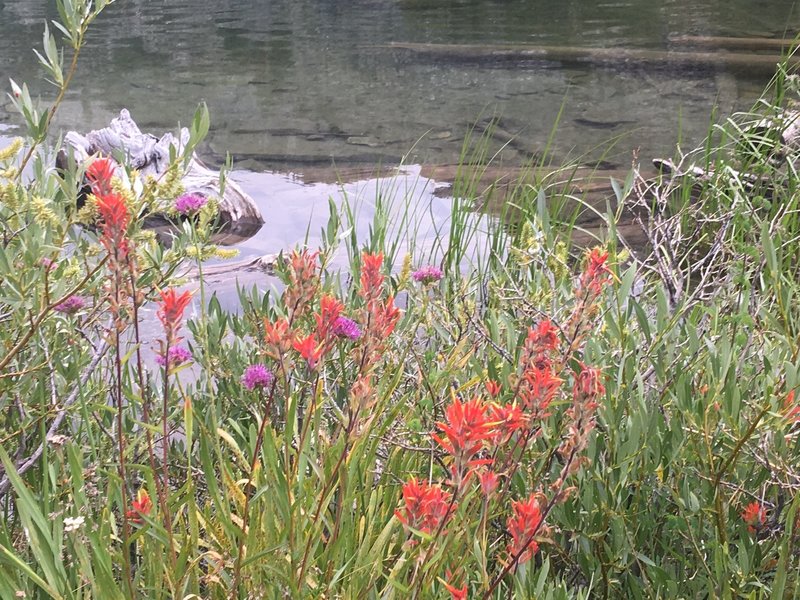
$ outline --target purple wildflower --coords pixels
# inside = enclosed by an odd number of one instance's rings
[[[193,193],[188,194],[184,194],[177,198],[175,201],[174,207],[177,212],[183,215],[193,214],[200,210],[207,202],[207,198],[199,194]]]
[[[251,391],[257,388],[264,388],[270,385],[274,380],[274,376],[271,371],[261,364],[252,364],[246,368],[241,379],[242,386]]]
[[[169,366],[174,367],[190,361],[192,358],[192,354],[186,347],[180,346],[171,346],[168,351]],[[156,356],[156,362],[161,366],[167,366],[167,361],[162,354]]]
[[[55,261],[47,257],[43,257],[40,261],[41,266],[42,266],[49,271],[53,270],[57,266]]]
[[[72,295],[54,307],[52,308],[58,312],[69,315],[73,315],[83,308],[86,304],[84,297]]]
[[[413,273],[412,274],[412,278],[416,281],[425,284],[433,283],[439,281],[443,276],[442,270],[434,266],[430,265],[421,268]]]
[[[362,332],[358,324],[353,320],[343,316],[339,316],[334,322],[332,330],[335,335],[353,340],[357,340],[362,336]]]

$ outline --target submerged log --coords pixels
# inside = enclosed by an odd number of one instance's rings
[[[749,38],[705,36],[671,36],[667,39],[671,44],[702,48],[724,49],[754,51],[766,51],[779,52],[793,48],[797,45],[797,40],[793,39],[766,38],[760,37]]]
[[[158,178],[164,175],[170,163],[170,151],[179,152],[188,143],[189,133],[185,127],[181,131],[179,140],[170,133],[166,133],[160,138],[141,132],[128,110],[123,109],[118,117],[112,120],[108,127],[82,135],[74,131],[67,132],[64,145],[70,150],[77,161],[84,161],[91,156],[100,154],[113,157],[123,156],[127,164],[138,171],[143,178],[150,176]],[[219,199],[219,212],[224,232],[240,238],[250,237],[260,229],[264,222],[256,203],[237,183],[228,177],[224,193],[220,195],[219,172],[208,168],[193,153],[181,182],[187,193],[197,193],[207,197],[213,196]],[[62,149],[57,160],[57,166],[64,167],[67,163],[67,153]]]
[[[584,48],[563,46],[442,44],[392,42],[382,47],[405,51],[420,55],[453,60],[518,63],[533,61],[549,61],[567,64],[595,64],[617,67],[639,67],[724,69],[738,72],[769,74],[774,73],[776,66],[783,58],[779,56],[724,52],[675,52],[655,50],[612,48]],[[787,57],[787,61],[792,65],[800,64],[800,57]]]

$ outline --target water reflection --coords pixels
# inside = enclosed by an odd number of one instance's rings
[[[568,68],[456,64],[442,61],[419,61],[382,47],[388,41],[439,43],[528,43],[607,47],[667,48],[670,34],[774,35],[795,24],[791,16],[793,0],[668,0],[659,4],[644,0],[595,1],[590,0],[353,0],[346,2],[315,0],[167,0],[155,6],[146,0],[128,0],[112,5],[92,31],[77,79],[57,123],[83,131],[102,126],[125,105],[146,130],[160,131],[188,121],[197,102],[205,99],[211,109],[213,129],[203,153],[220,161],[229,150],[243,166],[254,169],[298,170],[307,165],[395,163],[402,157],[419,162],[453,162],[459,154],[465,130],[484,114],[500,114],[512,124],[519,143],[506,159],[517,163],[540,151],[565,101],[557,147],[560,157],[582,153],[621,133],[629,134],[618,148],[620,162],[626,162],[631,149],[642,145],[646,154],[670,151],[680,124],[688,138],[699,138],[706,130],[711,105],[718,100],[723,113],[753,101],[764,82],[735,79],[724,73],[631,71],[624,69]],[[52,3],[41,0],[0,1],[0,58],[7,74],[32,82],[39,69],[29,47],[39,41],[44,20],[57,17]],[[11,119],[0,107],[0,121]],[[37,90],[48,95],[49,89],[38,84]],[[631,121],[613,128],[608,123]]]

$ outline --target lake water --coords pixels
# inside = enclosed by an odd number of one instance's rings
[[[597,158],[613,139],[616,143],[605,159],[621,167],[629,164],[632,150],[640,147],[642,159],[672,152],[679,137],[686,146],[701,139],[708,128],[713,104],[724,114],[752,105],[770,76],[763,71],[741,74],[714,69],[642,67],[631,61],[599,66],[524,61],[462,60],[421,55],[388,47],[391,42],[450,44],[512,44],[681,51],[671,39],[676,35],[781,37],[800,28],[791,0],[312,0],[120,0],[107,9],[91,31],[78,74],[56,121],[60,127],[84,130],[102,127],[125,106],[145,130],[158,133],[189,121],[199,101],[208,103],[213,127],[199,154],[211,164],[222,162],[226,152],[233,154],[238,174],[268,215],[282,210],[281,227],[252,240],[253,252],[273,252],[303,238],[311,211],[325,211],[337,169],[406,163],[444,164],[457,162],[466,132],[475,124],[498,117],[497,144],[511,140],[501,156],[505,164],[520,164],[542,153],[561,110],[553,155],[556,163],[575,157]],[[0,0],[0,78],[27,82],[44,97],[52,97],[30,48],[40,43],[44,20],[57,17],[53,2],[44,0]],[[0,99],[0,125],[16,123],[6,99]]]

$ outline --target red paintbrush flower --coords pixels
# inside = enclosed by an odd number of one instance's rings
[[[179,294],[174,288],[170,288],[161,292],[161,298],[157,312],[157,316],[167,332],[167,338],[170,344],[176,343],[175,333],[180,329],[183,316],[185,309],[191,301],[191,294],[188,290]]]
[[[293,251],[289,259],[288,270],[288,281],[283,296],[283,302],[289,311],[293,320],[310,308],[311,303],[316,295],[319,287],[318,258],[320,252],[310,252],[307,248],[300,251]]]
[[[371,329],[374,334],[380,339],[386,339],[394,330],[401,315],[401,310],[394,305],[394,298],[390,296],[385,303],[376,305],[372,314],[374,325]]]
[[[612,272],[606,263],[609,255],[608,252],[603,252],[598,248],[594,248],[587,254],[586,261],[586,266],[584,271],[580,278],[577,295],[580,297],[587,293],[596,296],[600,294],[604,286],[610,282],[613,276]]]
[[[484,441],[492,440],[494,423],[488,418],[486,405],[478,398],[462,403],[458,398],[454,398],[452,403],[445,409],[446,422],[438,422],[437,426],[444,434],[444,439],[434,433],[432,437],[454,458],[452,469],[455,484],[457,488],[470,477],[475,467],[491,463],[491,459],[475,459],[476,455],[482,450]]]
[[[490,416],[494,431],[494,439],[496,443],[504,443],[517,431],[525,429],[528,425],[530,419],[525,414],[520,407],[515,404],[505,405],[495,404],[491,404],[489,408]]]
[[[315,369],[319,362],[324,351],[313,333],[304,338],[298,338],[294,340],[293,345],[294,349],[306,360],[310,369]]]
[[[541,508],[538,494],[532,494],[526,501],[516,501],[512,503],[513,515],[507,519],[507,529],[512,538],[508,551],[512,558],[519,554],[518,564],[522,564],[531,558],[538,550],[538,544],[533,540],[542,522]]]
[[[97,209],[100,216],[101,242],[109,254],[122,258],[127,254],[128,248],[127,230],[130,220],[130,214],[124,199],[120,194],[109,192],[109,193],[97,195]]]
[[[331,295],[325,294],[320,300],[320,312],[315,317],[317,328],[316,334],[319,339],[324,341],[333,336],[337,320],[340,316],[344,308],[343,304]]]
[[[487,392],[492,398],[496,398],[500,394],[501,388],[500,384],[493,380],[487,380],[484,385]]]
[[[529,368],[524,371],[519,389],[519,397],[527,409],[531,411],[531,418],[537,420],[548,416],[547,409],[558,391],[562,382],[554,373],[549,365],[544,368]]]
[[[453,511],[455,506],[451,507],[451,496],[438,485],[434,485],[424,482],[419,482],[413,477],[402,487],[403,503],[402,510],[396,510],[395,515],[406,526],[428,534],[432,533],[438,530]]]
[[[132,508],[126,512],[126,517],[134,523],[142,523],[142,516],[147,516],[151,513],[153,506],[152,501],[148,493],[144,488],[140,488],[137,494],[137,498],[131,502]]]
[[[783,417],[790,423],[796,423],[800,422],[800,402],[795,400],[795,390],[791,390],[785,399],[783,406]]]
[[[284,318],[277,319],[274,323],[265,318],[264,320],[265,340],[268,354],[279,360],[292,347],[294,339],[294,335],[290,327],[289,321]]]
[[[86,170],[86,177],[90,184],[93,193],[97,196],[109,194],[112,191],[111,184],[116,168],[116,163],[111,159],[102,157],[98,157],[93,160]]]
[[[741,514],[742,519],[748,526],[748,531],[751,533],[755,533],[763,527],[766,521],[766,508],[763,504],[756,501],[747,504]]]
[[[468,587],[466,583],[461,587],[459,589],[445,581],[444,583],[445,587],[451,595],[451,600],[467,600],[468,596]]]
[[[487,469],[479,474],[479,480],[482,492],[487,498],[495,491],[499,484],[499,476],[493,471]]]
[[[573,389],[573,396],[576,397],[582,396],[582,397],[594,400],[605,393],[605,388],[602,382],[602,372],[596,368],[581,365],[581,371],[576,377]]]
[[[362,254],[362,263],[360,277],[360,289],[359,293],[368,305],[378,300],[382,294],[384,280],[385,278],[382,272],[384,258],[382,253],[374,254],[365,253]]]

